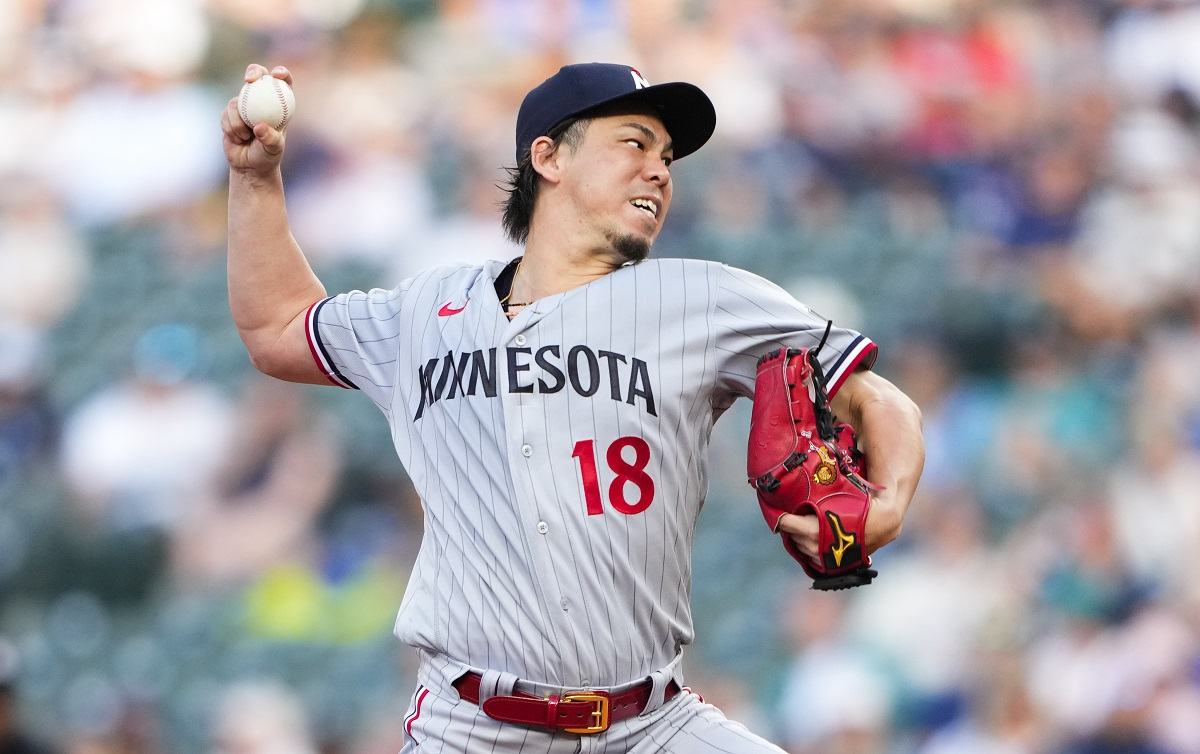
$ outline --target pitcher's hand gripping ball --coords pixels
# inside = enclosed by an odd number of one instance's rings
[[[295,111],[295,98],[292,89],[285,81],[267,74],[254,81],[245,84],[241,89],[238,100],[238,111],[242,120],[251,128],[260,123],[265,123],[278,131],[285,128]]]
[[[815,349],[778,349],[760,358],[758,365],[748,447],[747,472],[769,526],[775,531],[784,513],[816,515],[819,524],[818,557],[815,561],[799,550],[789,533],[781,532],[784,547],[814,580],[813,589],[838,590],[869,584],[876,575],[865,549],[865,532],[872,486],[864,477],[865,457],[857,450],[855,433],[848,424],[838,422],[832,413]]]

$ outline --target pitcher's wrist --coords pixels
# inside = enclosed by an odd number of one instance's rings
[[[249,168],[230,168],[229,180],[231,184],[235,181],[239,182],[243,187],[255,191],[267,191],[282,190],[283,185],[281,171],[278,164],[264,173],[259,172]]]

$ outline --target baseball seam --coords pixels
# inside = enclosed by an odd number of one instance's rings
[[[283,85],[280,80],[272,78],[273,86],[283,114],[282,119],[276,128],[283,129],[287,124],[290,118],[290,114],[283,89]]]
[[[239,114],[245,124],[253,129],[253,124],[251,123],[247,109],[247,102],[249,93],[248,86],[244,86],[240,94],[238,108]]]

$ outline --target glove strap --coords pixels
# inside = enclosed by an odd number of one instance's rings
[[[863,567],[848,573],[830,576],[819,575],[813,579],[812,589],[816,590],[831,591],[842,590],[870,584],[879,573],[875,570],[867,567]]]

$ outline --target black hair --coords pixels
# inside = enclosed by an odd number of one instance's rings
[[[527,241],[534,207],[539,187],[539,176],[532,166],[531,153],[527,150],[517,166],[504,169],[508,174],[507,184],[501,188],[508,194],[503,204],[502,226],[507,237],[515,243],[522,245]],[[553,141],[554,150],[564,145],[573,150],[581,143],[591,118],[579,118],[565,121],[556,126],[547,134]]]

